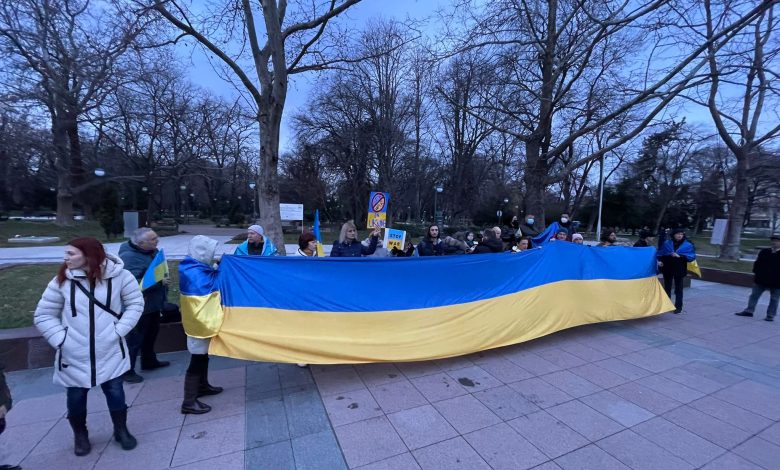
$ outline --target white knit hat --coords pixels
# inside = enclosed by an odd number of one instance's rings
[[[248,227],[248,230],[255,232],[260,235],[263,236],[265,235],[263,227],[255,224]]]

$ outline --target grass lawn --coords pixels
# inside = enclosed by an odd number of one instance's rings
[[[713,258],[698,257],[697,262],[701,268],[702,267],[716,269],[752,273],[753,262],[747,261],[731,262],[723,261]]]
[[[27,327],[33,325],[33,314],[39,300],[48,283],[56,274],[59,264],[38,264],[34,265],[16,266],[0,270],[0,298],[4,299],[0,303],[0,329]],[[171,277],[171,283],[168,296],[169,301],[178,304],[179,290],[178,267],[178,261],[169,261],[169,265]]]
[[[103,242],[107,241],[103,230],[98,222],[92,220],[74,221],[74,226],[60,226],[50,221],[28,221],[8,220],[0,222],[0,247],[31,246],[38,246],[38,244],[9,243],[7,240],[17,235],[24,236],[55,236],[60,238],[60,241],[53,244],[58,245],[64,245],[70,240],[77,237],[86,236],[92,236]],[[124,238],[110,240],[115,242],[124,241]]]

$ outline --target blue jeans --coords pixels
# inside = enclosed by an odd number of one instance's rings
[[[772,288],[756,284],[754,284],[749,298],[748,305],[745,311],[747,312],[754,313],[757,304],[764,291],[769,290],[770,294],[770,301],[767,310],[767,317],[772,318],[777,314],[778,304],[780,301],[780,288]]]
[[[105,396],[109,411],[122,411],[127,409],[123,387],[123,380],[121,376],[100,384]],[[67,403],[68,417],[86,416],[87,412],[87,395],[90,389],[78,387],[67,387]]]

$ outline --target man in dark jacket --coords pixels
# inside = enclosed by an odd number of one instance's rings
[[[767,321],[773,321],[777,311],[780,300],[780,235],[774,235],[770,236],[771,246],[760,251],[756,260],[753,265],[754,283],[747,307],[744,311],[735,314],[741,316],[752,317],[759,299],[765,290],[769,290],[770,294],[770,300],[765,319]]]
[[[170,365],[169,361],[159,361],[154,351],[154,344],[158,335],[161,313],[164,307],[167,296],[167,285],[169,281],[166,279],[143,291],[144,303],[143,315],[135,327],[127,337],[131,366],[130,370],[123,375],[125,381],[131,383],[139,383],[144,379],[135,372],[136,359],[140,350],[141,358],[141,369],[146,370],[151,370]],[[158,236],[151,228],[143,227],[134,231],[130,241],[120,245],[119,256],[124,263],[124,268],[129,271],[140,281],[157,253]]]
[[[492,228],[488,228],[483,231],[483,237],[481,243],[478,244],[471,253],[474,254],[499,253],[504,251],[503,243]]]
[[[535,226],[536,219],[533,214],[528,214],[525,218],[524,223],[519,225],[519,229],[521,232],[522,236],[526,236],[535,237],[542,232]]]

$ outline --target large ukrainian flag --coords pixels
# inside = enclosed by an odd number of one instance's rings
[[[219,284],[224,320],[210,344],[210,354],[260,361],[319,363],[348,363],[427,360],[455,356],[526,341],[571,327],[591,323],[639,318],[664,313],[674,308],[656,278],[655,250],[651,248],[594,248],[562,242],[522,253],[420,258],[317,259],[274,257],[223,257],[219,271]]]

